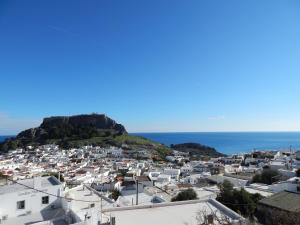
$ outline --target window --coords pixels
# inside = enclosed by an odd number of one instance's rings
[[[42,204],[49,204],[49,196],[43,196],[42,199]]]
[[[24,200],[22,201],[18,201],[17,204],[17,209],[25,209],[25,201]]]

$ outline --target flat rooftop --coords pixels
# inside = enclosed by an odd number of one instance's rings
[[[252,194],[256,194],[257,193],[263,196],[264,197],[269,197],[273,195],[274,193],[270,191],[268,191],[260,190],[255,188],[249,187],[244,187],[244,189],[248,192]]]
[[[213,176],[208,177],[209,180],[214,182],[217,183],[222,183],[226,180],[230,181],[235,187],[244,187],[248,182],[248,180],[240,179],[234,177],[218,175],[211,175]]]
[[[15,192],[26,190],[33,188],[34,188],[34,182],[35,182],[33,178],[29,179],[28,179],[13,181],[9,181],[11,184],[0,186],[0,195],[3,194],[5,194]],[[55,177],[51,176],[47,176],[45,177],[40,177],[41,187],[43,188],[56,185],[60,185],[61,184]],[[16,182],[20,183],[19,184],[15,183]]]
[[[99,211],[100,213],[101,208],[105,209],[106,208],[113,208],[115,203],[109,202],[104,198],[103,197],[101,202],[101,198],[100,194],[98,195],[96,191],[92,191],[92,189],[88,189],[87,187],[81,185],[75,188],[71,189],[67,192],[65,197],[75,199],[80,201],[76,201],[72,200],[68,203],[70,208],[71,209],[82,219],[80,220],[84,220],[85,218],[86,213],[92,210]]]
[[[211,198],[210,200],[203,201],[199,200],[178,202],[165,203],[161,203],[150,206],[143,206],[127,207],[110,209],[104,210],[105,214],[115,217],[116,225],[164,225],[168,224],[177,225],[181,225],[186,223],[191,224],[201,224],[204,222],[203,213],[207,215],[214,213],[219,219],[224,219],[225,217],[231,221],[235,221],[240,220],[244,221],[243,217],[240,216],[231,210]],[[218,224],[216,220],[214,224]]]

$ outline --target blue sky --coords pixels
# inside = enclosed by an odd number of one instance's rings
[[[44,117],[54,115],[68,115],[93,112],[104,113],[126,126],[129,131],[294,131],[300,130],[300,1],[198,1],[153,0],[149,1],[132,0],[106,1],[67,1],[57,0],[41,1],[1,0],[0,5],[0,134],[14,134],[23,129],[38,125]]]

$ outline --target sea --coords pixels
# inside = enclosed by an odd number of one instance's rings
[[[190,142],[194,142],[213,147],[218,151],[225,154],[230,155],[234,154],[250,152],[256,150],[268,151],[269,150],[300,150],[300,132],[181,132],[174,133],[134,133],[134,135],[142,136],[143,137],[162,143],[166,145],[183,143]]]
[[[254,150],[290,150],[288,149],[296,150],[300,150],[300,132],[177,132],[175,133],[132,133],[130,134],[141,136],[167,145],[191,142],[199,143],[207,146],[214,147],[218,151],[228,155],[242,153],[250,152]],[[5,140],[5,139],[14,136],[0,136],[0,142]]]
[[[6,140],[6,139],[14,137],[13,135],[6,135],[4,136],[0,136],[0,143]]]

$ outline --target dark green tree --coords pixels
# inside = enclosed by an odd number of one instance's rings
[[[193,189],[189,188],[190,189],[184,190],[180,192],[174,197],[171,200],[172,202],[177,201],[194,200],[197,199],[197,194]]]
[[[223,184],[219,185],[220,191],[219,197],[219,201],[227,203],[225,202],[231,202],[233,197],[233,185],[230,181],[226,180],[224,180]]]
[[[255,183],[262,183],[270,185],[271,184],[279,180],[279,174],[276,170],[268,169],[264,169],[261,174],[257,174],[252,178],[252,182]]]
[[[233,193],[234,199],[235,197],[234,201],[237,204],[232,206],[236,209],[236,211],[243,215],[247,217],[250,217],[254,215],[256,207],[256,205],[252,198],[252,195],[246,191],[242,188],[241,190],[234,190]]]
[[[248,193],[245,189],[241,188],[240,190],[234,189],[232,184],[227,180],[225,180],[220,186],[220,192],[217,198],[217,200],[221,202],[223,204],[242,215],[246,217],[253,218],[254,214],[255,214],[258,201],[263,197],[258,194],[252,194]]]
[[[121,197],[121,192],[119,190],[115,189],[113,189],[111,193],[111,198],[115,200],[116,201],[117,200],[120,195]]]

